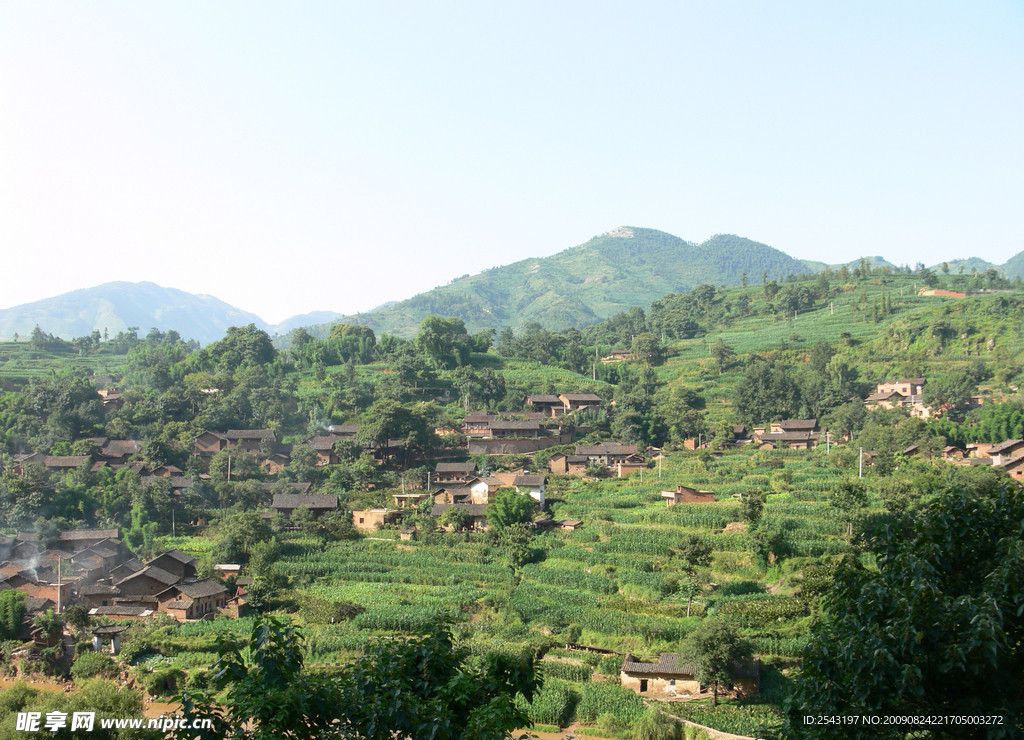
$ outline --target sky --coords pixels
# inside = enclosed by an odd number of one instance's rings
[[[217,297],[272,322],[313,310],[360,312],[493,266],[556,253],[620,225],[656,228],[696,242],[718,233],[737,233],[802,258],[835,263],[878,254],[900,265],[976,256],[998,264],[1024,249],[1024,2],[529,2],[109,2],[2,3],[0,13],[0,308],[114,280],[143,280]]]

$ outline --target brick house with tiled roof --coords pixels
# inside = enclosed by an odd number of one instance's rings
[[[644,696],[654,699],[694,698],[706,693],[708,689],[696,678],[697,668],[687,663],[677,654],[662,653],[657,661],[652,662],[636,660],[632,654],[627,653],[620,670],[620,681],[622,686]],[[725,695],[740,698],[757,695],[760,689],[760,661],[755,657],[750,664],[734,664],[731,671],[732,679],[730,683],[718,687],[719,696]]]

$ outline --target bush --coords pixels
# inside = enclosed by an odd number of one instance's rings
[[[138,682],[150,696],[171,696],[175,694],[179,685],[186,674],[179,669],[169,666],[164,666],[153,670],[137,669]]]
[[[107,655],[89,650],[78,655],[71,668],[71,675],[77,682],[96,677],[112,679],[117,677],[119,670],[118,664]]]
[[[682,736],[680,725],[677,721],[664,715],[656,707],[650,706],[643,713],[633,724],[632,728],[634,740],[680,740]]]

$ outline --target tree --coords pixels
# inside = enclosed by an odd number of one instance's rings
[[[829,503],[838,510],[843,519],[847,521],[847,536],[852,538],[853,530],[853,524],[860,511],[866,507],[868,502],[866,488],[862,481],[854,479],[849,479],[840,482],[829,497]]]
[[[684,537],[677,548],[680,556],[686,564],[687,570],[692,570],[698,567],[706,567],[710,565],[712,561],[713,549],[711,543],[704,538],[691,534]]]
[[[486,509],[488,523],[493,527],[500,530],[515,524],[530,522],[537,507],[537,502],[527,494],[521,494],[511,489],[505,489],[499,491]]]
[[[54,609],[49,609],[44,612],[37,614],[33,621],[33,627],[38,630],[47,643],[53,643],[59,640],[60,636],[63,634],[64,622],[62,618],[54,613]]]
[[[25,611],[25,595],[19,591],[10,589],[0,592],[0,641],[17,639],[20,632]]]
[[[720,372],[730,363],[736,355],[735,350],[729,345],[720,339],[712,348],[711,353],[715,359]]]
[[[466,509],[455,505],[449,507],[440,515],[439,522],[441,525],[448,526],[455,531],[461,531],[466,529],[472,524],[472,517]]]
[[[664,361],[665,351],[659,339],[654,333],[648,332],[642,332],[634,337],[631,347],[631,354],[636,358],[647,362],[652,365],[659,365]]]
[[[847,557],[836,571],[832,587],[823,598],[823,616],[813,629],[790,703],[793,710],[813,709],[814,714],[1003,715],[1009,723],[990,734],[990,728],[958,728],[946,737],[1011,737],[1024,733],[1024,539],[1020,530],[1024,515],[1024,489],[1014,483],[987,478],[971,487],[953,485],[939,491],[918,513],[911,532],[887,531],[873,544],[878,570],[865,568],[856,557]],[[811,738],[836,736],[815,728],[792,727],[792,735]],[[871,737],[903,737],[903,730]]]
[[[444,318],[437,316],[429,316],[423,320],[416,338],[416,345],[440,367],[446,369],[465,364],[469,360],[470,342],[463,320],[456,318]]]
[[[213,730],[178,729],[176,738],[192,740],[259,740],[329,737],[345,740],[389,740],[400,737],[446,740],[503,740],[511,730],[529,722],[524,709],[514,699],[520,692],[529,702],[538,686],[532,658],[489,653],[470,665],[467,653],[455,647],[447,630],[431,629],[426,637],[404,640],[386,640],[370,647],[364,655],[335,678],[304,669],[304,639],[301,631],[279,619],[265,619],[254,623],[247,660],[240,644],[222,644],[215,670],[214,689],[225,692],[219,703],[212,694],[186,692],[182,701],[186,720],[212,719]]]
[[[756,524],[762,515],[764,507],[764,495],[759,491],[748,491],[741,496],[740,514],[742,519],[750,525]]]
[[[686,638],[681,649],[682,659],[696,667],[696,677],[702,684],[713,684],[712,707],[716,707],[719,683],[730,684],[735,666],[745,664],[751,660],[752,646],[738,634],[733,626],[720,619],[714,619],[706,622]]]

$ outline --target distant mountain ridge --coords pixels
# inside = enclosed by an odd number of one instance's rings
[[[192,294],[178,289],[163,287],[151,282],[137,282],[118,281],[78,290],[0,311],[0,337],[11,338],[16,334],[27,337],[36,326],[47,332],[67,339],[87,335],[96,330],[113,335],[135,325],[143,335],[153,327],[163,331],[174,329],[184,338],[207,343],[220,339],[228,327],[253,323],[266,330],[267,326],[257,315],[236,308],[212,296]]]
[[[470,331],[508,326],[518,328],[533,321],[552,329],[587,326],[636,305],[644,307],[668,293],[689,290],[699,284],[740,285],[745,272],[749,281],[760,281],[763,270],[770,279],[808,271],[802,262],[772,247],[736,235],[716,235],[699,245],[651,228],[621,227],[549,257],[528,259],[468,276],[407,299],[362,313],[341,317],[339,321],[369,325],[373,330],[413,336],[424,318],[432,314],[461,317]],[[323,334],[326,327],[314,327],[312,333]]]
[[[810,260],[798,260],[773,247],[740,236],[722,234],[697,244],[655,229],[620,227],[551,256],[528,259],[463,277],[401,301],[391,301],[364,313],[345,315],[331,311],[316,311],[292,317],[276,325],[269,325],[258,316],[234,307],[214,297],[163,287],[151,282],[111,282],[0,311],[0,338],[28,335],[37,324],[43,331],[67,338],[86,335],[96,330],[113,334],[135,325],[144,334],[154,327],[164,331],[171,329],[205,344],[220,339],[229,326],[252,324],[271,333],[286,334],[301,326],[316,335],[325,336],[334,322],[365,324],[378,331],[413,337],[424,317],[432,314],[461,317],[470,331],[509,326],[517,329],[532,321],[551,329],[587,326],[634,306],[645,307],[668,293],[686,291],[701,283],[729,286],[740,285],[745,274],[750,283],[802,273],[842,267]],[[949,261],[950,273],[997,268],[1009,278],[1024,277],[1023,251],[1000,266],[975,257]],[[878,256],[865,258],[872,267],[893,264]],[[279,337],[277,344],[288,347],[288,337]],[[856,268],[859,259],[846,264]]]

